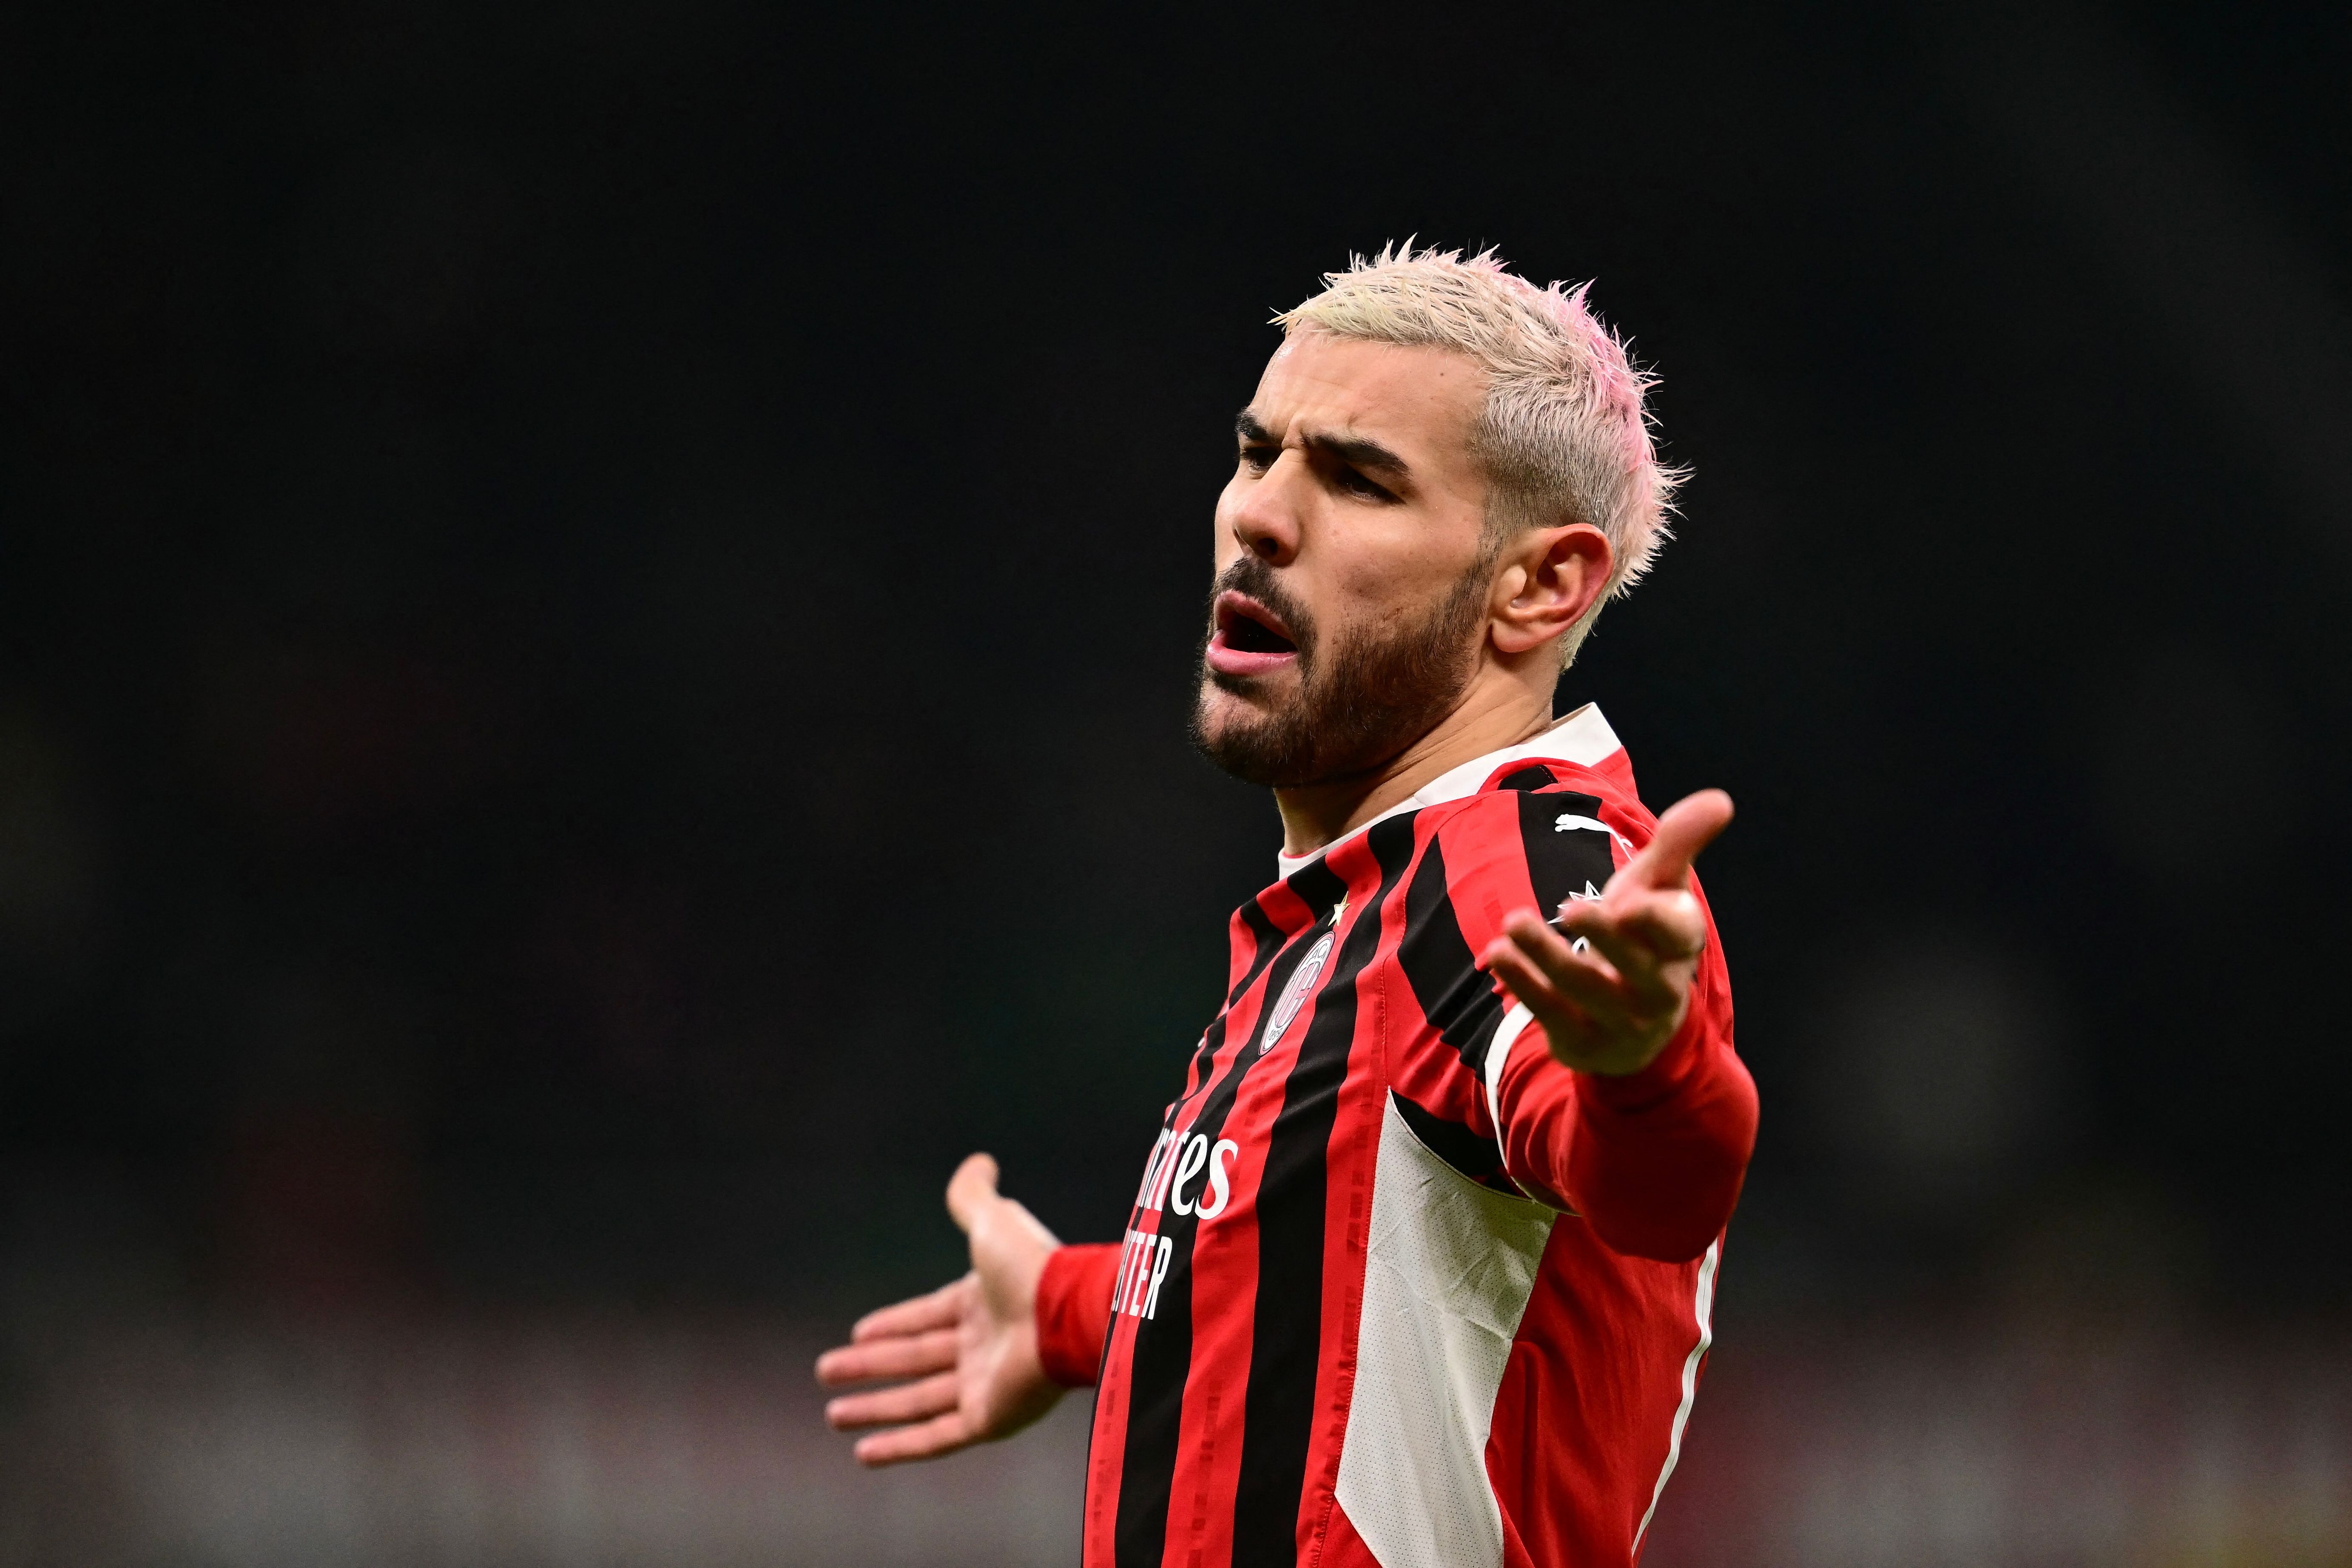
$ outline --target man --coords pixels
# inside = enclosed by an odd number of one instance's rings
[[[1009,1434],[1042,1415],[1066,1385],[1097,1387],[1082,1542],[1087,1568],[1307,1563],[1415,1568],[1631,1563],[1675,1459],[1706,1350],[1717,1261],[1755,1136],[1756,1094],[1732,1049],[1729,984],[1690,864],[1732,813],[1721,792],[1700,792],[1654,820],[1639,802],[1627,756],[1595,708],[1551,721],[1555,680],[1605,602],[1648,566],[1678,477],[1656,463],[1642,403],[1647,382],[1575,290],[1538,289],[1485,256],[1388,249],[1279,320],[1286,334],[1238,424],[1238,464],[1215,511],[1215,579],[1194,731],[1219,766],[1273,789],[1286,834],[1276,881],[1232,917],[1229,995],[1194,1049],[1145,1167],[1122,1244],[1064,1247],[997,1187],[994,1162],[974,1154],[953,1175],[948,1206],[969,1235],[973,1272],[932,1294],[873,1313],[818,1364],[825,1384],[910,1379],[828,1405],[868,1465],[929,1457]]]

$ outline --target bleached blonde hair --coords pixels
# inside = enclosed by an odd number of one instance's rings
[[[1561,638],[1562,666],[1571,661],[1607,600],[1623,595],[1646,571],[1670,532],[1667,521],[1686,471],[1658,462],[1643,398],[1656,379],[1633,362],[1622,340],[1592,314],[1586,300],[1591,284],[1538,288],[1508,271],[1491,248],[1466,258],[1458,250],[1414,249],[1408,240],[1326,276],[1324,291],[1274,318],[1289,336],[1312,330],[1345,339],[1446,348],[1465,354],[1486,370],[1490,384],[1472,442],[1491,489],[1486,520],[1490,552],[1528,529],[1572,520],[1597,527],[1612,545],[1612,569],[1603,592]]]

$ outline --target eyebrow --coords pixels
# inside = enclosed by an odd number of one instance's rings
[[[1333,456],[1359,468],[1377,470],[1401,478],[1411,476],[1410,465],[1391,448],[1368,437],[1328,432],[1309,431],[1301,438],[1307,449]],[[1235,435],[1245,443],[1274,444],[1275,434],[1252,412],[1245,408],[1235,418]]]

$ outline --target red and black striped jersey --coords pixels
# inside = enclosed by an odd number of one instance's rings
[[[1083,1531],[1087,1568],[1253,1568],[1288,1563],[1403,1568],[1632,1563],[1676,1457],[1706,1353],[1719,1245],[1753,1144],[1757,1100],[1732,1047],[1729,984],[1711,930],[1686,1025],[1651,1068],[1622,1079],[1570,1072],[1475,962],[1509,912],[1596,894],[1654,829],[1614,734],[1590,706],[1531,741],[1450,772],[1381,818],[1283,872],[1233,917],[1230,992],[1193,1053],[1145,1167],[1123,1244],[1060,1248],[1039,1284],[1040,1352],[1054,1376],[1097,1385]]]

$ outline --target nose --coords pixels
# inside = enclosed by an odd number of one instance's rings
[[[1262,476],[1228,492],[1230,507],[1227,523],[1233,536],[1243,550],[1275,566],[1286,564],[1297,555],[1300,531],[1295,492],[1296,469],[1298,466],[1286,452]]]

